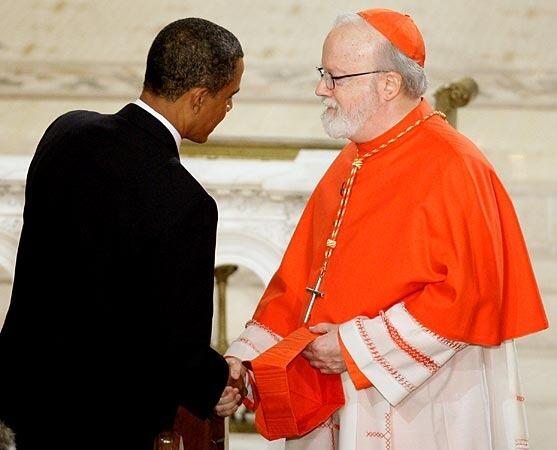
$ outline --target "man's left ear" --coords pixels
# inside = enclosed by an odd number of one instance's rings
[[[385,81],[385,85],[384,92],[385,100],[392,100],[401,92],[402,88],[402,77],[399,73],[393,72],[388,72]]]
[[[191,93],[190,102],[192,110],[194,114],[198,114],[207,98],[209,91],[205,88],[192,88]]]

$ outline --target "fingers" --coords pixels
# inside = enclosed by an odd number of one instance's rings
[[[328,323],[320,323],[316,325],[308,328],[313,333],[319,334],[323,334],[328,332],[334,329],[334,324]]]
[[[230,368],[230,375],[233,379],[237,380],[244,376],[246,372],[246,368],[240,363]]]
[[[238,389],[227,386],[224,390],[222,395],[214,409],[214,411],[218,416],[225,417],[230,415],[234,413],[238,408],[240,403],[241,397],[238,391]]]
[[[226,386],[220,399],[219,402],[220,403],[230,402],[234,400],[239,393],[239,389],[230,386]]]
[[[334,363],[325,363],[321,361],[310,361],[310,365],[315,368],[319,370],[321,373],[326,374],[339,374],[343,372],[344,372],[345,368],[343,368],[340,364]]]
[[[315,368],[322,369],[328,368],[332,368],[336,366],[336,363],[333,361],[325,360],[316,358],[316,359],[309,360],[310,365]]]
[[[326,367],[326,365],[322,362],[318,360],[309,360],[310,365],[315,368],[320,369],[324,367]]]
[[[322,357],[325,347],[321,341],[325,338],[322,334],[321,336],[317,337],[314,341],[307,345],[302,353],[309,359],[313,358],[313,359]]]
[[[220,417],[226,417],[230,416],[236,412],[239,406],[239,404],[235,404],[233,405],[217,405],[214,409],[215,414],[219,416]]]
[[[235,380],[237,380],[246,373],[246,369],[243,365],[240,359],[233,357],[227,357],[226,360],[229,366],[229,376]]]
[[[346,369],[345,361],[340,357],[332,357],[328,355],[315,351],[304,350],[302,354],[308,361],[313,368],[319,369],[322,373],[331,374],[343,373]]]

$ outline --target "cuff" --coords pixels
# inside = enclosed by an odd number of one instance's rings
[[[359,390],[368,388],[372,386],[372,384],[368,378],[363,374],[354,361],[345,346],[339,333],[338,337],[342,356],[347,367],[347,371],[356,389]]]
[[[346,351],[363,376],[368,379],[391,405],[396,405],[438,371],[456,352],[465,347],[462,343],[446,339],[427,329],[412,317],[401,302],[374,318],[358,317],[340,326],[339,333]],[[358,375],[352,375],[356,371],[348,369],[356,387],[363,382]]]

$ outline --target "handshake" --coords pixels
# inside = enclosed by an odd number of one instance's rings
[[[246,380],[247,372],[240,359],[233,357],[226,357],[226,360],[229,366],[229,376],[227,384],[217,404],[214,409],[214,413],[221,417],[227,417],[235,413],[238,408],[247,394]]]

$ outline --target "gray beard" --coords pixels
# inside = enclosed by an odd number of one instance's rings
[[[334,116],[325,110],[321,116],[321,120],[325,131],[329,136],[335,139],[344,138],[351,139],[362,126],[369,118],[371,114],[370,107],[367,103],[366,106],[359,106],[352,114],[348,114],[344,111],[337,107],[336,112]]]

